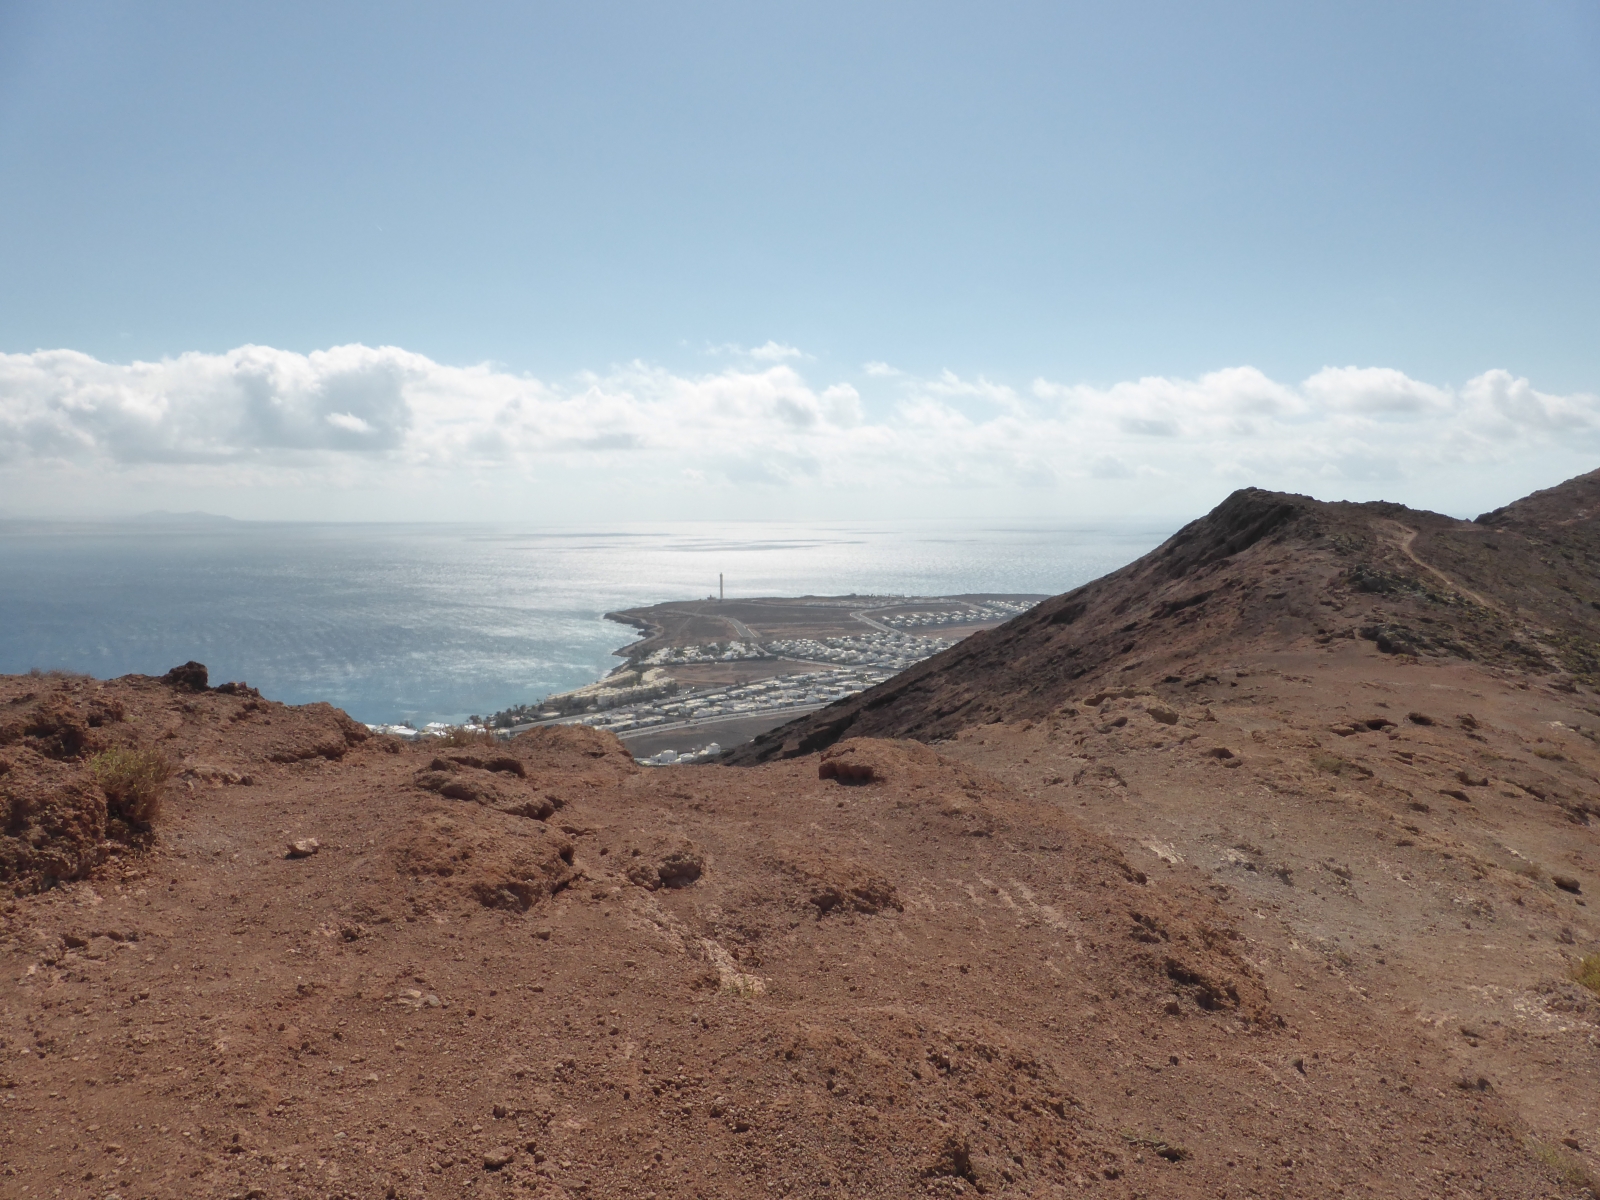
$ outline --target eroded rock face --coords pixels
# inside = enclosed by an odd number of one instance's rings
[[[138,733],[122,726],[124,711],[121,701],[96,682],[74,677],[42,677],[15,688],[0,709],[0,885],[21,895],[86,877],[111,852],[110,837],[125,841],[135,833],[124,823],[110,818],[106,796],[93,777],[87,760],[99,749],[138,743]]]
[[[343,758],[350,748],[364,743],[371,736],[366,727],[331,705],[320,702],[288,709],[284,705],[277,708],[286,710],[278,729],[270,739],[266,757],[272,762],[291,763],[316,758],[335,761]]]
[[[0,880],[19,894],[50,888],[61,882],[84,878],[106,858],[107,810],[105,798],[84,772],[43,772],[11,783],[9,771],[0,776],[0,810],[4,833],[0,837]]]
[[[871,915],[887,910],[904,911],[895,886],[880,873],[858,860],[841,854],[795,852],[784,861],[784,868],[801,883],[805,902],[816,910],[819,919],[833,913],[853,912]]]
[[[114,743],[115,739],[97,735],[93,732],[121,722],[125,714],[121,702],[114,697],[103,694],[98,684],[92,686],[80,681],[69,681],[37,690],[31,689],[15,697],[0,715],[0,747],[20,746],[45,757],[62,761],[78,760],[90,749]]]
[[[485,760],[472,756],[434,757],[426,771],[419,772],[415,778],[416,786],[448,798],[482,805],[513,815],[539,820],[549,819],[565,803],[559,795],[541,793],[536,786],[525,782],[526,770],[521,760],[512,758]],[[510,766],[493,766],[498,762]]]
[[[706,868],[703,850],[685,836],[672,834],[661,834],[643,840],[644,845],[629,847],[624,872],[630,881],[649,890],[687,887],[699,880]]]
[[[453,811],[435,809],[412,817],[391,840],[389,851],[400,874],[411,882],[410,899],[413,910],[434,912],[452,896],[469,898],[485,907],[527,912],[573,882],[580,873],[573,867],[574,845],[566,836],[540,823],[484,809]]]

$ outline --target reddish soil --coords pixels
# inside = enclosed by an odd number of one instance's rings
[[[860,698],[753,745],[763,764],[641,770],[612,736],[575,728],[536,730],[505,743],[415,746],[371,735],[328,706],[290,708],[195,679],[0,678],[1,869],[13,893],[0,915],[0,1191],[7,1196],[893,1196],[976,1192],[1024,1197],[1581,1196],[1600,1161],[1600,999],[1568,978],[1577,955],[1594,951],[1600,710],[1585,665],[1583,529],[1550,533],[1547,501],[1469,528],[1429,515],[1245,493],[1140,563],[1027,615]],[[150,831],[118,817],[90,765],[108,747],[160,748],[179,766]]]

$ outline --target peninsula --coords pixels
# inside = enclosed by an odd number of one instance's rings
[[[869,688],[972,634],[1010,620],[1047,598],[1043,595],[983,593],[935,597],[849,596],[677,601],[605,614],[609,619],[640,630],[645,636],[615,652],[627,661],[597,683],[494,714],[489,725],[512,732],[547,724],[583,724],[617,733],[642,762],[665,765],[714,756],[791,719]]]

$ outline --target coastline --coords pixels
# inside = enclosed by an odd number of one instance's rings
[[[182,523],[34,523],[25,531],[0,521],[0,551],[12,569],[0,576],[0,607],[9,617],[0,635],[0,668],[19,673],[34,667],[84,672],[99,678],[164,671],[173,661],[206,661],[220,678],[243,679],[289,704],[327,701],[367,723],[453,723],[601,680],[626,659],[633,641],[607,613],[623,614],[668,597],[704,597],[724,569],[745,595],[798,598],[809,592],[942,596],[996,589],[1052,595],[1121,565],[1160,540],[1166,529],[1113,523],[995,528],[967,522],[667,523],[605,530],[492,523],[463,525],[251,522],[228,525],[226,534]]]
[[[607,612],[604,619],[641,631],[642,636],[613,652],[626,661],[594,683],[494,714],[486,724],[508,732],[559,724],[586,725],[614,732],[651,765],[702,760],[793,719],[854,695],[982,630],[991,629],[1026,612],[1047,597],[1037,594],[988,592],[949,596],[859,595],[737,598],[665,602],[640,608]]]

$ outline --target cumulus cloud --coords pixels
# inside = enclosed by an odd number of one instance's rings
[[[406,388],[436,367],[425,359],[398,351],[350,346],[303,356],[249,345],[222,355],[191,353],[158,363],[108,364],[70,350],[0,356],[0,461],[29,457],[100,458],[123,462],[196,462],[252,454],[318,451],[368,452],[397,450],[406,443],[414,419]]]
[[[1391,368],[1324,368],[1304,382],[1302,390],[1309,400],[1330,410],[1401,416],[1422,416],[1449,412],[1454,398],[1447,390],[1416,381]]]
[[[737,486],[815,486],[1046,487],[1080,481],[1092,487],[1145,487],[1152,478],[1248,482],[1305,490],[1331,478],[1356,484],[1400,480],[1440,468],[1536,456],[1552,447],[1588,455],[1600,450],[1600,397],[1547,394],[1505,371],[1489,371],[1455,387],[1418,381],[1390,368],[1328,367],[1297,384],[1284,384],[1247,365],[1189,378],[1148,377],[1101,387],[1039,379],[1026,388],[945,372],[925,379],[869,363],[870,398],[848,382],[812,382],[801,373],[794,348],[770,342],[723,371],[688,375],[643,362],[551,382],[486,366],[448,366],[395,347],[344,346],[304,355],[260,346],[118,365],[66,350],[0,355],[0,466],[134,472],[227,471],[254,479],[381,478],[416,472],[537,474],[548,466],[587,471],[592,478],[645,478]]]

